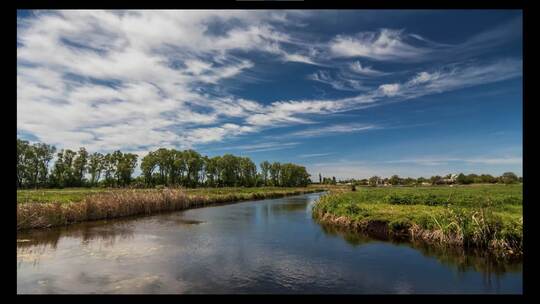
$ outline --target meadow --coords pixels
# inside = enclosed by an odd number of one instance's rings
[[[320,222],[345,227],[381,237],[397,238],[424,241],[428,243],[478,249],[503,257],[521,257],[523,250],[523,192],[521,184],[503,185],[489,185],[413,187],[361,187],[354,191],[334,191],[321,197],[314,206],[313,217]]]
[[[323,191],[323,188],[311,187],[286,188],[282,187],[255,187],[251,188],[237,187],[227,187],[225,188],[196,188],[192,189],[180,188],[138,189],[117,189],[83,188],[24,190],[17,190],[17,230],[21,230],[33,228],[45,228],[72,224],[83,221],[109,219],[128,216],[153,214],[160,212],[181,210],[218,204],[260,199],[273,198]]]

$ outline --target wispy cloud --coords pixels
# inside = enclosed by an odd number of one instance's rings
[[[386,75],[389,73],[387,73],[373,69],[371,66],[363,66],[359,61],[355,61],[349,65],[350,70],[358,74],[368,76],[379,76]]]
[[[301,143],[297,142],[281,142],[269,141],[271,142],[266,142],[250,144],[238,145],[230,147],[221,147],[213,149],[218,151],[229,150],[234,150],[248,152],[258,152],[278,150],[292,148]]]
[[[431,51],[430,49],[418,46],[414,46],[409,40],[417,40],[418,35],[413,36],[405,34],[403,30],[386,29],[382,29],[376,32],[361,32],[354,36],[349,36],[339,35],[330,42],[329,47],[331,54],[337,57],[361,57],[379,60],[392,60],[413,59],[425,55]]]
[[[332,77],[328,71],[320,70],[312,74],[308,75],[308,79],[330,85],[333,88],[337,90],[354,91],[359,91],[366,90],[369,88],[365,86],[359,81],[352,79],[348,79],[341,77],[338,79]]]
[[[312,154],[301,154],[297,157],[304,158],[308,158],[319,157],[331,155],[336,153],[314,153]]]
[[[306,129],[301,131],[292,132],[287,136],[312,137],[323,136],[330,135],[338,133],[351,133],[362,132],[379,129],[383,128],[377,125],[369,124],[351,123],[346,124],[338,124],[315,128]]]

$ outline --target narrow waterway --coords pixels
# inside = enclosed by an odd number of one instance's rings
[[[309,194],[298,196],[203,208],[144,217],[83,223],[66,227],[17,234],[17,293],[366,293],[370,294],[401,293],[522,293],[522,264],[494,265],[483,258],[404,243],[398,244],[341,232],[320,225],[311,218],[311,206],[320,194]]]

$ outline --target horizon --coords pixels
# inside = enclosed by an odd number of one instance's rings
[[[138,154],[140,159],[149,151],[162,147],[182,150],[191,148],[204,155],[213,156],[229,153],[249,157],[258,165],[263,161],[296,163],[307,167],[313,181],[318,181],[318,174],[340,180],[368,178],[374,176],[427,177],[455,173],[500,175],[509,171],[522,177],[522,13],[518,10],[462,11],[398,10],[236,11],[23,11],[17,10],[17,137],[32,142],[41,142],[72,150],[84,147],[91,153],[118,150]]]

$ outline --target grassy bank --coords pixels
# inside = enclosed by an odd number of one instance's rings
[[[17,190],[17,230],[36,228],[44,228],[71,224],[84,221],[116,218],[135,215],[146,215],[161,212],[187,209],[218,204],[242,201],[281,197],[322,191],[317,188],[287,188],[266,187],[262,188],[210,188],[188,189],[116,189],[112,190],[100,189],[25,190]]]
[[[523,248],[522,185],[476,185],[475,186],[441,187],[418,187],[358,188],[356,192],[336,192],[323,196],[314,206],[313,215],[318,221],[328,224],[342,226],[376,236],[407,239],[445,246],[453,246],[483,250],[501,257],[522,257]]]

